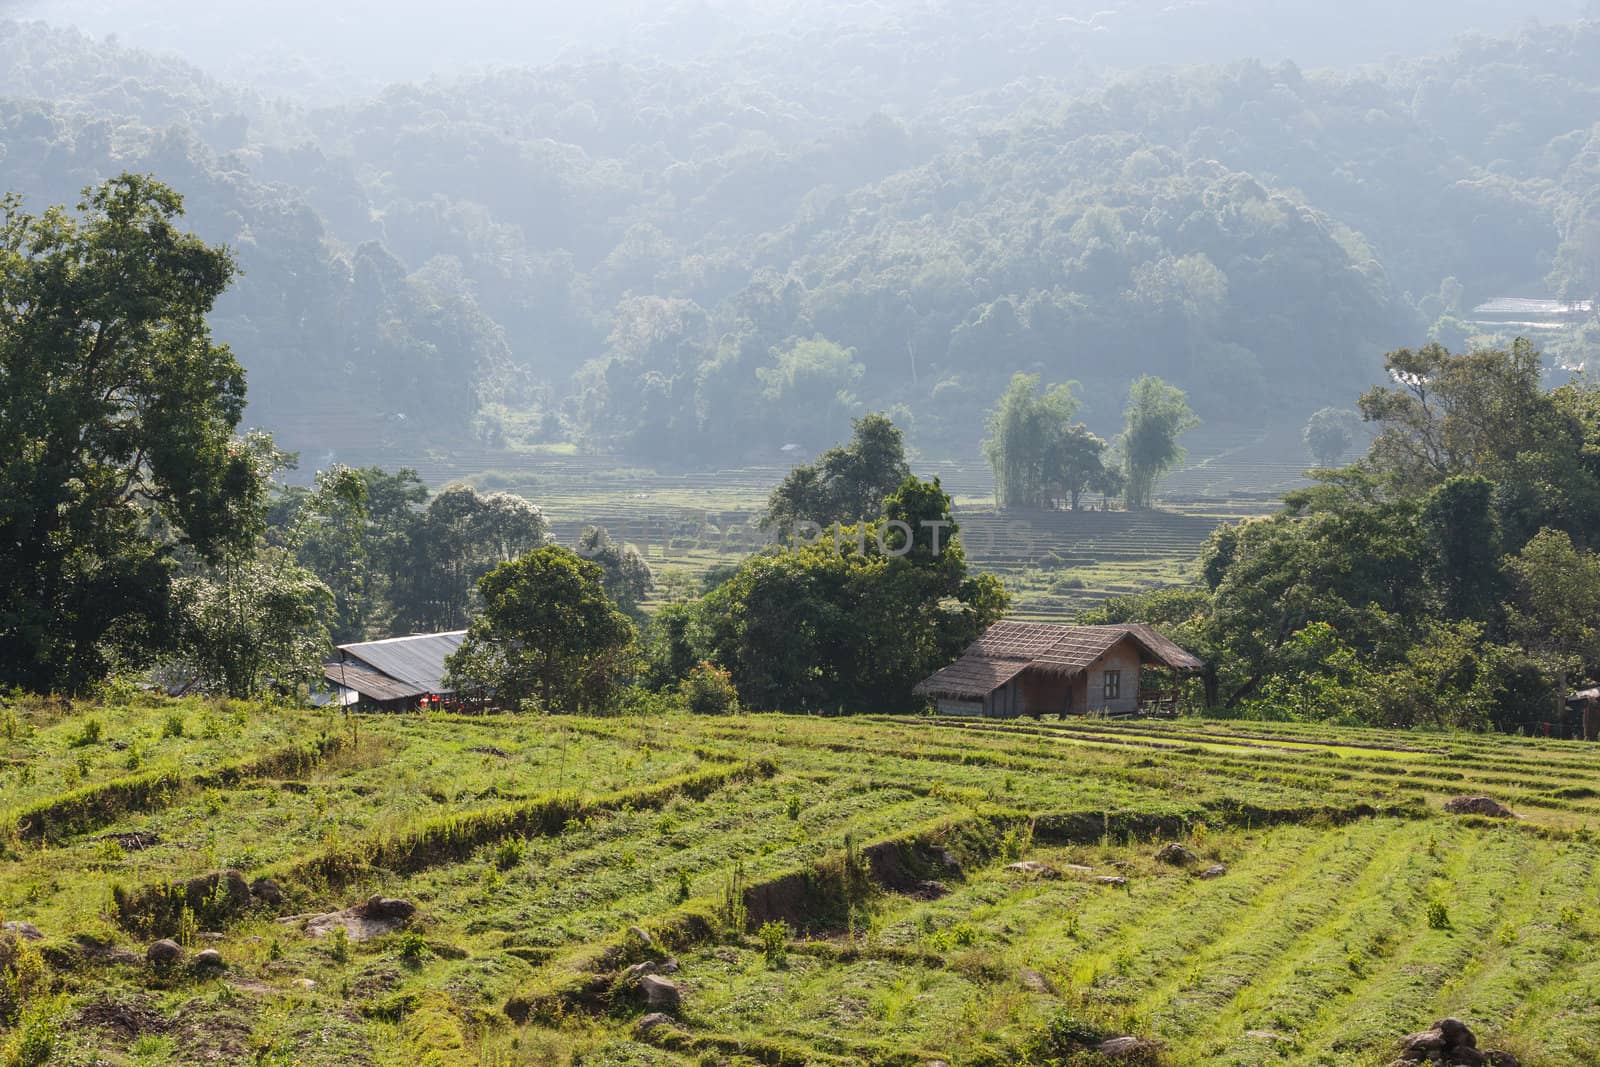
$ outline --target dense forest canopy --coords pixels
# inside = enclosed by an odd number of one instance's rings
[[[1083,11],[1036,3],[803,4],[549,5],[512,21],[480,2],[450,10],[346,4],[267,9],[174,3],[131,6],[86,2],[6,9],[88,29],[0,21],[0,129],[5,185],[38,209],[124,170],[148,172],[182,190],[195,232],[232,250],[242,275],[211,316],[250,374],[250,421],[322,464],[380,446],[493,447],[560,441],[680,465],[778,458],[784,445],[826,448],[867,411],[890,411],[922,455],[976,457],[986,411],[1016,371],[1078,382],[1086,426],[1109,437],[1133,379],[1153,373],[1183,389],[1209,429],[1293,423],[1380,378],[1383,353],[1426,333],[1457,348],[1485,338],[1470,309],[1502,294],[1587,301],[1600,291],[1600,21],[1537,25],[1526,18],[1577,19],[1583,4],[1390,6],[1368,21],[1327,5],[1235,3],[1087,5]],[[1586,362],[1600,337],[1592,321],[1539,337],[1553,367]]]

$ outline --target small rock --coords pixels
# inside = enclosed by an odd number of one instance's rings
[[[1019,970],[1018,977],[1022,985],[1029,990],[1036,993],[1052,995],[1056,993],[1056,989],[1048,978],[1041,973],[1031,969],[1024,968]]]
[[[396,898],[387,898],[375,895],[367,900],[359,909],[365,918],[387,920],[407,920],[416,912],[415,905],[408,901]]]
[[[1417,1060],[1425,1058],[1428,1053],[1445,1050],[1446,1044],[1443,1034],[1436,1028],[1407,1035],[1399,1040],[1398,1045],[1404,1058]]]
[[[281,889],[274,879],[262,876],[249,884],[249,891],[252,897],[264,903],[274,907],[280,905],[284,899]]]
[[[197,970],[217,970],[226,969],[226,965],[220,952],[215,949],[206,949],[196,954],[192,962],[193,968]]]
[[[656,973],[661,974],[676,974],[680,969],[679,961],[675,958],[669,958],[657,965]]]
[[[1522,1067],[1519,1059],[1512,1053],[1502,1050],[1489,1049],[1484,1051],[1486,1062],[1492,1067]]]
[[[1477,1043],[1474,1035],[1464,1022],[1455,1018],[1446,1018],[1435,1023],[1434,1029],[1438,1030],[1449,1048],[1466,1047],[1475,1048]]]
[[[638,987],[644,998],[646,1004],[650,1009],[672,1012],[677,1010],[680,1004],[680,995],[677,986],[672,982],[658,975],[651,974],[641,978]]]
[[[1041,878],[1055,878],[1059,876],[1057,871],[1050,866],[1041,862],[1028,860],[1012,863],[1006,866],[1006,870]]]
[[[1446,1054],[1446,1061],[1453,1067],[1481,1067],[1488,1062],[1486,1054],[1472,1046],[1461,1046],[1450,1049]]]
[[[169,939],[160,939],[147,946],[146,955],[147,962],[158,965],[163,965],[173,963],[181,959],[183,955],[183,949],[176,941]]]
[[[641,1017],[635,1024],[635,1032],[641,1035],[645,1035],[657,1028],[663,1026],[675,1026],[675,1020],[668,1014],[661,1012],[652,1012]]]
[[[303,977],[295,979],[295,984],[307,990],[311,990],[316,988],[318,983],[314,979]]]
[[[0,923],[0,931],[13,934],[24,940],[31,941],[38,941],[43,939],[43,935],[37,927],[30,922],[13,920]]]
[[[658,973],[659,968],[655,961],[645,961],[628,967],[624,973],[624,981],[630,985],[637,984],[643,977]]]
[[[1092,874],[1095,868],[1086,865],[1076,864],[1066,864],[1062,869],[1069,872],[1081,874]]]
[[[1214,864],[1197,873],[1196,877],[1203,879],[1213,879],[1223,877],[1227,872],[1227,867],[1222,864]]]
[[[1275,1043],[1285,1043],[1293,1041],[1290,1037],[1273,1031],[1263,1030],[1247,1030],[1243,1035],[1248,1038]]]
[[[642,949],[648,951],[654,948],[654,942],[651,935],[640,926],[630,926],[626,933],[627,939]]]
[[[1116,887],[1122,887],[1128,884],[1127,878],[1120,876],[1098,876],[1093,880],[1098,884]]]
[[[1157,851],[1154,857],[1157,861],[1177,866],[1187,866],[1198,861],[1198,856],[1188,848],[1176,842],[1170,842]]]
[[[1101,1042],[1096,1050],[1103,1056],[1112,1060],[1147,1056],[1159,1050],[1162,1046],[1157,1042],[1133,1036],[1116,1036]]]
[[[1516,818],[1515,814],[1501,803],[1487,796],[1459,796],[1446,801],[1443,806],[1445,811],[1454,814],[1467,814],[1495,818]]]

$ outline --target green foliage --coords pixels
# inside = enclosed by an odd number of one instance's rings
[[[740,710],[739,697],[730,672],[707,662],[702,662],[694,668],[679,686],[679,692],[689,710],[693,713],[707,715],[723,715],[736,713]]]
[[[1315,412],[1305,424],[1302,436],[1307,449],[1318,466],[1328,468],[1336,466],[1352,447],[1360,417],[1356,412],[1330,407],[1324,407]]]
[[[499,700],[511,706],[535,698],[548,712],[606,708],[634,655],[634,628],[606,596],[600,566],[558,546],[546,546],[506,563],[485,575],[478,584],[485,610],[473,623],[461,648],[446,661],[456,688],[492,688]]]
[[[175,191],[149,178],[126,174],[86,191],[76,216],[58,208],[36,217],[25,213],[17,196],[0,198],[0,458],[0,598],[12,613],[0,631],[0,684],[80,692],[118,664],[142,665],[166,643],[169,586],[177,544],[213,559],[242,534],[236,517],[259,490],[232,436],[244,406],[244,373],[227,348],[212,343],[206,317],[235,274],[231,256],[176,228],[184,204]],[[154,536],[156,527],[171,529],[170,538]]]
[[[100,719],[93,716],[84,721],[79,731],[71,743],[73,747],[78,748],[98,744],[103,736],[104,726]]]
[[[335,962],[341,964],[348,962],[350,955],[350,940],[346,928],[341,925],[336,925],[328,932],[327,939],[329,956]]]
[[[606,593],[624,613],[636,616],[640,613],[640,604],[654,588],[654,576],[647,562],[635,546],[616,542],[604,527],[588,526],[581,533],[576,550],[578,555],[599,565],[604,575],[604,585]]]
[[[802,524],[813,524],[817,532],[832,525],[871,521],[881,516],[884,501],[911,475],[905,456],[902,431],[885,414],[873,413],[854,420],[852,440],[846,445],[829,448],[814,463],[794,468],[770,496],[761,525],[787,539],[804,539]]]
[[[989,576],[969,577],[949,498],[938,484],[910,478],[884,502],[883,521],[833,529],[815,543],[758,554],[700,602],[697,611],[705,658],[728,669],[746,706],[825,712],[905,709],[913,705],[912,687],[935,667],[953,658],[1006,610],[1010,599],[998,581]]]
[[[498,869],[505,871],[514,869],[521,866],[525,862],[527,855],[527,842],[519,837],[512,837],[502,840],[497,846],[495,852],[495,863]]]
[[[787,966],[788,943],[793,935],[786,921],[781,920],[772,920],[762,924],[757,933],[757,940],[767,967],[781,969]]]
[[[1186,451],[1176,442],[1181,435],[1199,425],[1199,420],[1189,408],[1185,394],[1156,377],[1147,375],[1136,380],[1130,388],[1123,430],[1117,441],[1123,460],[1126,479],[1125,497],[1130,508],[1148,508],[1153,506],[1155,488],[1160,477],[1183,460]]]
[[[1119,490],[1102,461],[1107,444],[1074,419],[1079,406],[1075,381],[1053,386],[1039,394],[1039,376],[1018,373],[987,419],[989,436],[982,448],[994,473],[997,505],[1002,508],[1052,508],[1059,499],[1077,511],[1083,492],[1101,489],[1109,496]]]
[[[418,966],[431,952],[425,939],[421,934],[411,930],[407,930],[400,933],[396,940],[397,953],[402,962],[413,967]]]

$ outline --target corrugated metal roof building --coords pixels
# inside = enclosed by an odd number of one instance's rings
[[[1069,626],[1004,620],[994,625],[956,661],[918,684],[916,693],[932,698],[941,712],[1003,717],[1025,715],[1103,713],[1132,715],[1157,697],[1141,687],[1142,670],[1148,666],[1184,673],[1201,669],[1204,663],[1145,624],[1101,626]]]
[[[445,659],[461,647],[467,632],[462,630],[435,634],[422,634],[339,646],[340,658],[324,664],[324,674],[328,681],[347,693],[356,694],[356,703],[397,711],[416,706],[426,697],[451,695],[445,683]]]

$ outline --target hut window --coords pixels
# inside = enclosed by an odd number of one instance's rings
[[[1121,678],[1122,672],[1118,670],[1109,670],[1104,672],[1103,679],[1103,696],[1106,701],[1119,699],[1121,694]]]

